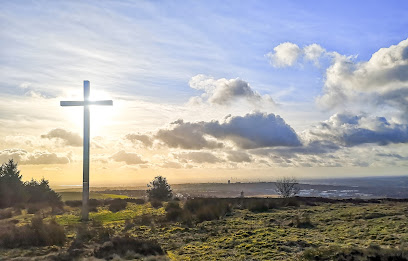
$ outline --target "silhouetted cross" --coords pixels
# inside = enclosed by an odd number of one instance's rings
[[[83,184],[82,207],[82,220],[87,222],[89,215],[89,208],[88,204],[89,200],[89,175],[90,141],[90,116],[89,105],[113,105],[113,101],[111,100],[89,101],[90,87],[90,81],[84,81],[84,101],[61,101],[60,104],[62,106],[84,106],[84,123],[83,146]]]

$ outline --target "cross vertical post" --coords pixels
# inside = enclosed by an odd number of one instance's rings
[[[90,116],[89,105],[84,104],[84,122],[83,145],[83,179],[82,210],[82,220],[87,221],[89,218],[89,168],[90,146]],[[89,81],[84,81],[84,102],[89,101],[90,89],[90,85]]]
[[[60,104],[62,106],[84,106],[84,122],[83,145],[83,183],[82,206],[82,211],[81,215],[82,217],[82,221],[87,221],[89,218],[89,183],[90,149],[90,111],[89,105],[113,105],[113,100],[89,101],[90,91],[90,81],[84,81],[84,101],[61,101]]]

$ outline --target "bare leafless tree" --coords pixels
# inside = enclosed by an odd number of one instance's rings
[[[278,193],[281,197],[286,198],[293,197],[298,194],[300,190],[297,179],[293,177],[284,177],[280,179],[278,179],[275,183],[276,189]]]

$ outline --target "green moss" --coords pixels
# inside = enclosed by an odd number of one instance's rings
[[[357,247],[361,249],[367,248],[373,245],[384,248],[398,248],[402,245],[408,245],[408,230],[407,203],[389,203],[385,202],[376,204],[322,204],[315,206],[303,206],[296,208],[284,208],[262,213],[254,213],[247,210],[234,209],[232,216],[210,221],[206,221],[190,227],[175,222],[167,222],[160,218],[165,216],[165,208],[153,209],[149,203],[142,205],[128,203],[127,209],[113,213],[105,208],[98,208],[98,212],[90,213],[91,219],[101,222],[104,226],[114,227],[115,233],[123,233],[157,240],[164,249],[168,251],[168,257],[173,260],[299,260],[306,250],[311,253],[328,252],[324,249],[347,249]],[[80,208],[65,214],[57,216],[57,222],[68,227],[73,226],[79,223]],[[292,222],[297,219],[304,220],[306,215],[312,226],[297,226]],[[125,220],[138,220],[129,228],[125,230]],[[142,216],[149,218],[149,222],[140,222]],[[28,216],[23,214],[17,218],[23,220]]]

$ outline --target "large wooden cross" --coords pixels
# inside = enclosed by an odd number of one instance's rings
[[[89,217],[89,204],[88,206],[89,198],[89,169],[90,147],[90,116],[89,105],[113,105],[113,101],[111,100],[89,101],[90,87],[90,81],[84,81],[84,101],[61,101],[60,104],[62,106],[84,106],[84,123],[83,146],[83,183],[82,206],[82,220],[87,221]]]

